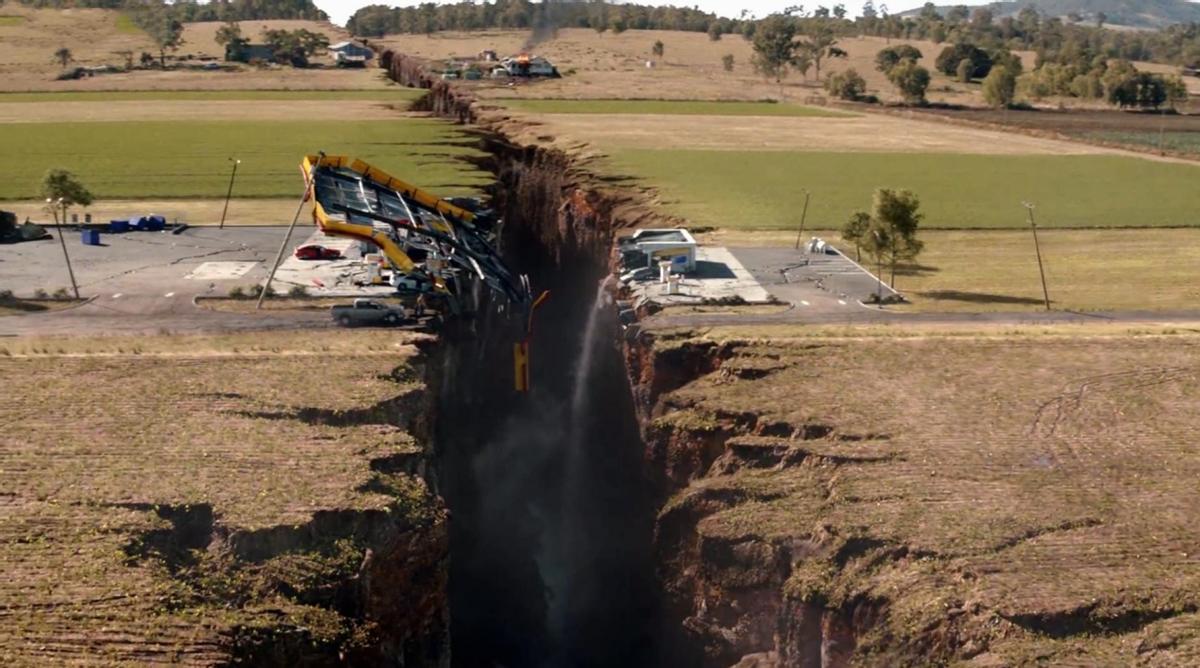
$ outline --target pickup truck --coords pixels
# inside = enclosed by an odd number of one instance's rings
[[[336,305],[331,308],[331,316],[340,325],[344,327],[360,325],[397,325],[409,319],[408,314],[403,306],[389,304],[366,298],[354,299],[352,305]]]

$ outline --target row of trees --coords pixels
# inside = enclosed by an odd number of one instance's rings
[[[285,19],[328,20],[328,16],[310,0],[204,0],[176,0],[169,3],[162,0],[20,0],[21,4],[36,7],[61,8],[97,8],[139,11],[154,6],[164,6],[170,8],[173,18],[181,22],[204,21],[229,21]]]
[[[748,20],[721,18],[694,8],[610,3],[601,0],[579,1],[546,0],[538,3],[528,0],[496,0],[492,2],[474,2],[467,0],[455,3],[440,4],[429,2],[409,7],[389,7],[385,5],[372,5],[361,8],[350,18],[347,27],[354,34],[364,36],[380,36],[391,33],[426,34],[443,30],[476,30],[497,28],[524,29],[590,28],[602,32],[609,30],[620,32],[630,29],[678,30],[709,33],[718,37],[722,34],[736,32]]]
[[[261,35],[261,41],[270,47],[275,62],[290,64],[296,67],[306,67],[310,57],[329,46],[329,40],[325,34],[301,28],[293,31],[278,29],[265,30]],[[243,36],[240,26],[237,22],[228,22],[216,31],[215,41],[226,48],[227,52],[236,55],[250,43],[249,39]]]
[[[381,4],[363,7],[352,16],[347,27],[357,35],[378,36],[390,33],[429,33],[442,30],[523,29],[577,27],[599,30],[654,29],[706,32],[715,40],[726,34],[739,34],[748,39],[782,15],[794,23],[798,34],[811,34],[819,28],[837,37],[868,35],[977,45],[983,51],[1035,50],[1041,59],[1054,61],[1080,53],[1132,60],[1144,60],[1200,68],[1200,23],[1179,24],[1154,32],[1104,29],[1105,16],[1056,18],[1043,16],[1030,6],[1013,16],[998,18],[990,7],[953,7],[943,14],[930,2],[913,18],[889,14],[885,5],[876,6],[872,0],[865,0],[859,18],[850,19],[843,3],[807,10],[797,5],[784,14],[755,19],[747,12],[732,20],[692,8],[609,3],[602,0],[544,0],[498,0],[480,3],[467,0],[450,4],[423,3],[417,6],[392,8]],[[234,4],[260,2],[267,0],[235,0]],[[302,3],[308,0],[275,0]]]

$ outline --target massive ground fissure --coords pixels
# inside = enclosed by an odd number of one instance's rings
[[[643,463],[644,449],[620,346],[615,307],[599,281],[608,273],[605,260],[593,245],[571,237],[550,241],[540,233],[556,223],[561,207],[561,170],[533,155],[496,148],[499,181],[494,202],[506,216],[503,242],[508,259],[551,297],[536,311],[531,351],[531,392],[517,395],[512,388],[512,344],[523,334],[523,316],[493,311],[450,331],[443,345],[436,441],[439,489],[452,513],[450,590],[452,651],[455,665],[596,666],[660,665],[667,635],[662,620],[652,552],[654,506]]]

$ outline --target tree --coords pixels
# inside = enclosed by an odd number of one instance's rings
[[[851,68],[839,73],[828,76],[826,83],[826,90],[832,95],[840,99],[852,101],[860,100],[866,91],[866,82],[855,69]]]
[[[707,33],[710,41],[719,41],[722,36],[722,30],[719,22],[714,21],[710,23]]]
[[[815,70],[815,78],[820,80],[821,61],[826,58],[846,57],[847,53],[836,46],[838,42],[831,27],[823,21],[813,35],[797,44],[795,48],[800,53],[807,55]]]
[[[86,207],[93,202],[93,196],[90,192],[70,171],[59,168],[52,168],[46,172],[41,185],[41,196],[57,206],[61,210],[65,220],[68,208],[78,205]]]
[[[226,59],[240,59],[242,51],[249,41],[243,37],[238,23],[230,20],[217,30],[215,37],[215,41],[219,44],[225,47]]]
[[[907,43],[895,46],[886,48],[879,51],[875,59],[876,69],[886,75],[891,69],[904,60],[909,60],[915,63],[921,59],[922,55],[920,51]]]
[[[734,69],[735,59],[733,54],[727,54],[722,57],[722,63],[723,69],[727,72],[732,72]]]
[[[925,94],[930,82],[930,76],[929,71],[910,60],[905,60],[891,69],[887,74],[889,80],[898,90],[906,103],[920,105],[925,103]]]
[[[843,240],[854,245],[856,252],[856,261],[861,262],[861,253],[863,248],[866,243],[866,237],[870,232],[871,222],[871,218],[870,214],[864,211],[855,211],[850,217],[843,226],[841,232],[841,236]]]
[[[779,85],[786,76],[793,60],[795,49],[794,39],[796,30],[795,23],[787,16],[776,14],[763,19],[755,30],[753,40],[754,55],[752,63],[756,71],[768,78],[773,78]]]
[[[984,100],[990,105],[998,108],[1007,107],[1012,104],[1016,87],[1016,77],[1007,67],[999,66],[992,69],[982,83]]]
[[[665,49],[665,44],[660,40],[656,40],[652,47],[652,52],[654,56],[661,59],[664,57]]]
[[[175,51],[183,42],[183,24],[172,16],[169,5],[144,10],[151,13],[148,20],[144,22],[143,27],[158,47],[160,53],[159,57],[161,66],[165,69],[165,51]]]
[[[1097,28],[1103,28],[1104,24],[1107,20],[1108,16],[1105,12],[1098,12],[1096,15],[1096,22]]]
[[[1170,75],[1163,78],[1166,92],[1166,103],[1172,108],[1177,109],[1181,106],[1187,103],[1189,95],[1185,84],[1180,76],[1176,75]]]
[[[73,59],[73,53],[66,47],[61,47],[54,52],[54,59],[60,62],[61,66],[65,69]]]
[[[917,237],[918,226],[924,215],[918,212],[920,200],[909,190],[876,189],[870,228],[864,238],[867,242],[866,247],[878,261],[886,261],[890,268],[890,285],[894,288],[897,263],[915,259],[923,248],[923,243]],[[873,237],[876,243],[871,243]]]

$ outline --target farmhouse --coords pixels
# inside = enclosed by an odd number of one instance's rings
[[[510,77],[535,77],[539,76],[552,77],[558,77],[557,68],[545,58],[540,56],[530,56],[525,53],[517,56],[504,59],[501,64]]]
[[[329,55],[338,66],[349,67],[363,67],[375,55],[370,48],[351,41],[344,41],[327,47]]]

